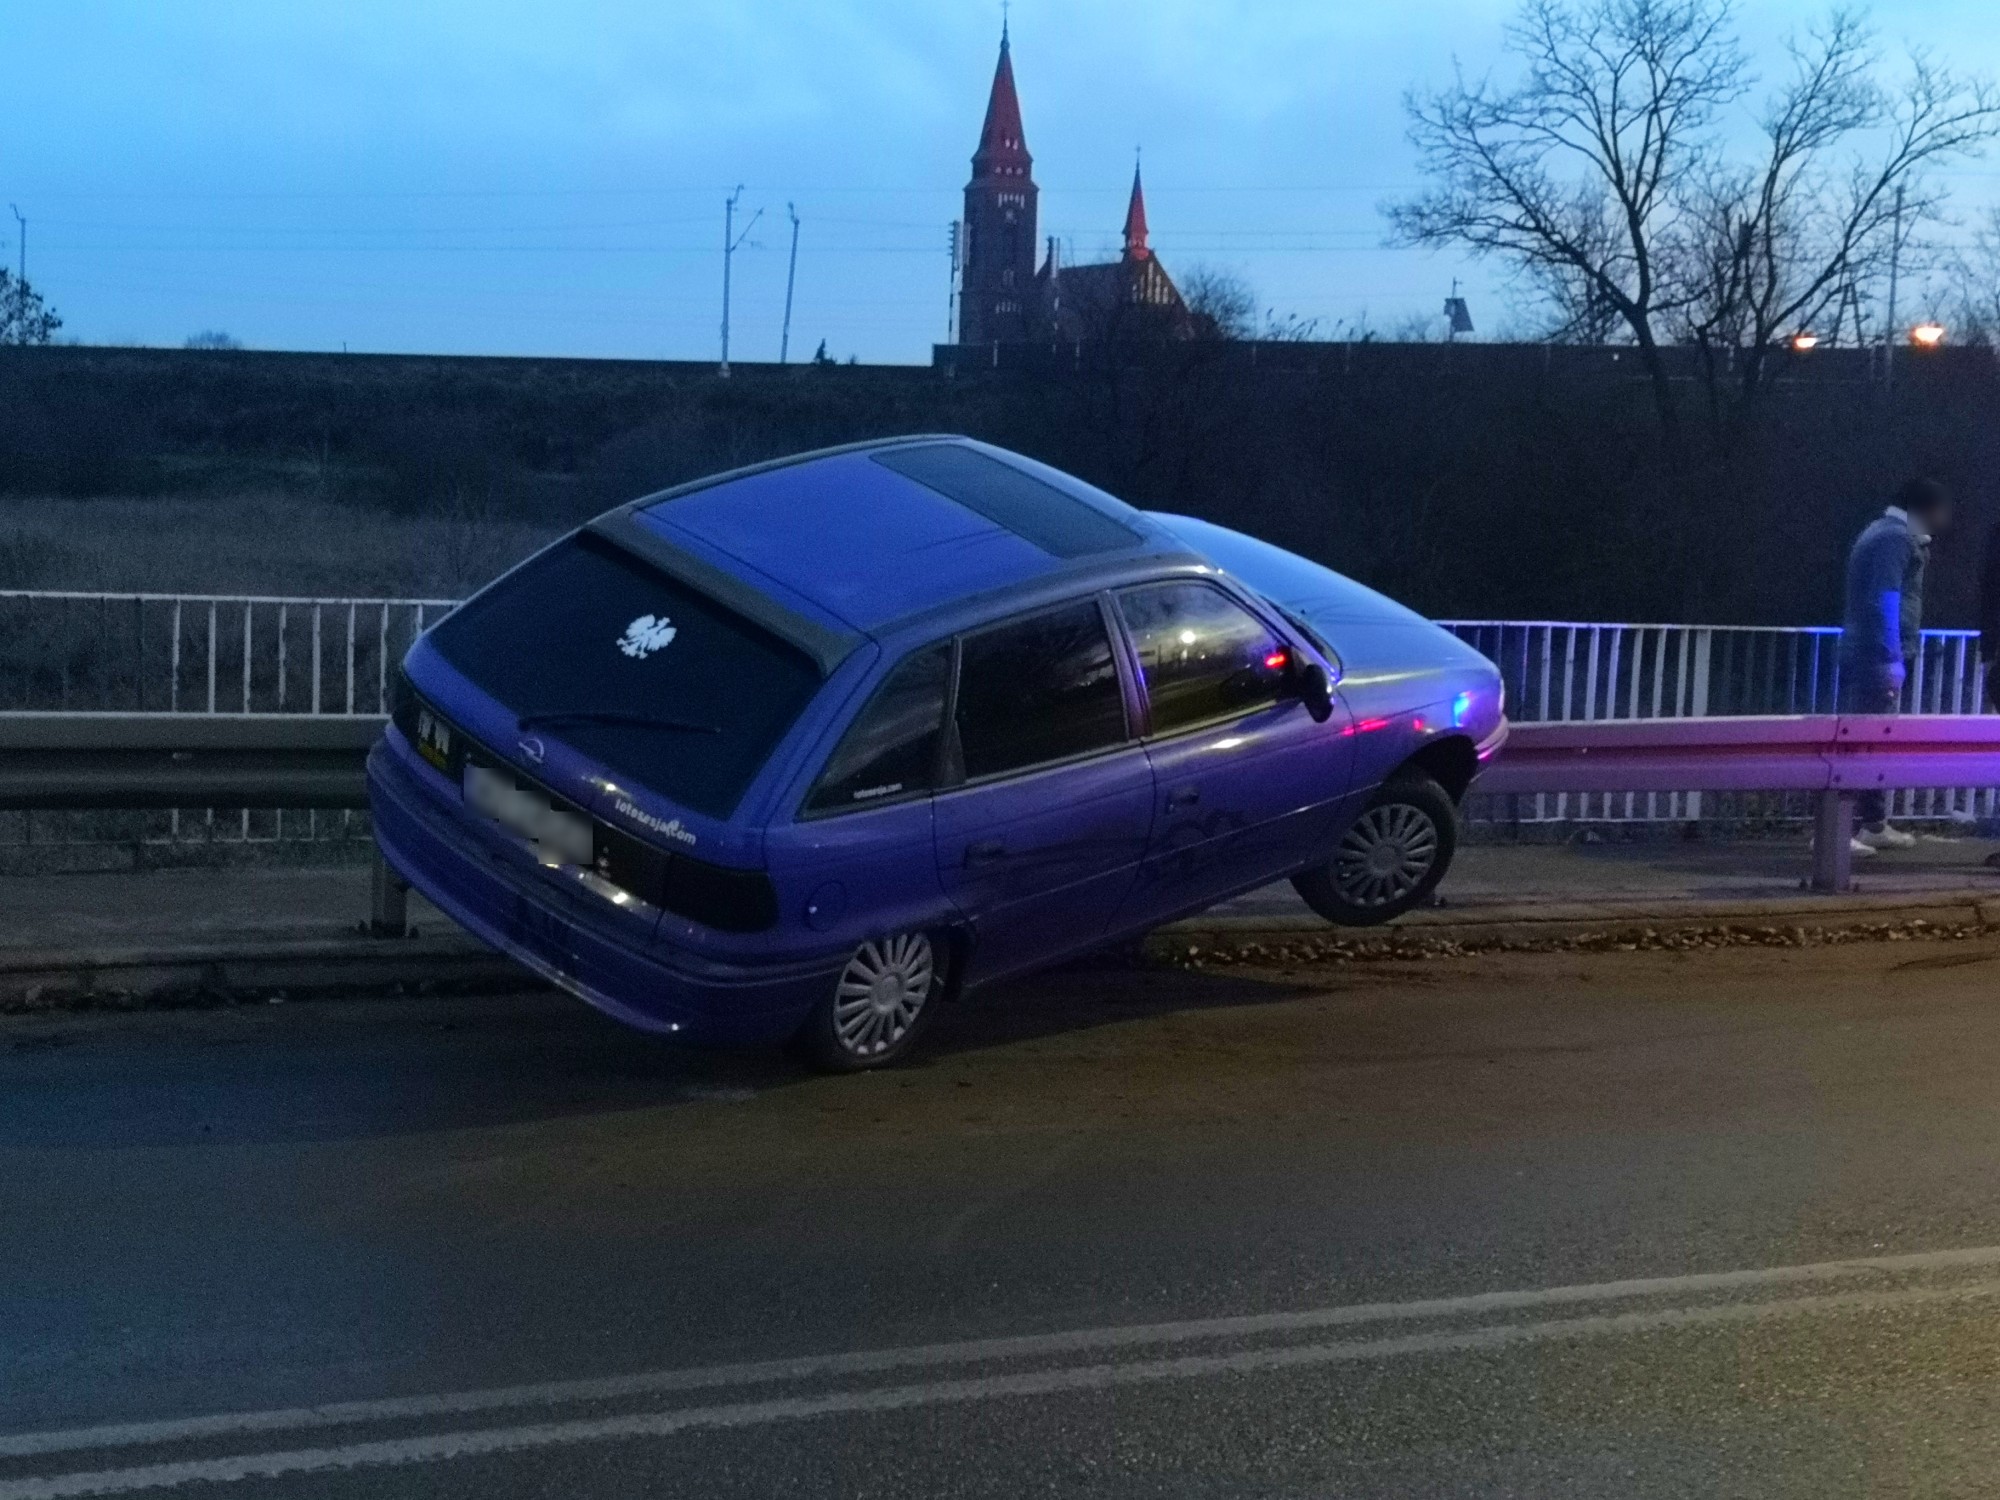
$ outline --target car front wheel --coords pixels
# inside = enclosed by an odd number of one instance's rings
[[[885,1066],[909,1052],[944,986],[943,958],[931,937],[923,933],[906,933],[859,944],[806,1022],[797,1039],[811,1062],[828,1071],[849,1072]]]
[[[1293,878],[1296,890],[1319,915],[1340,926],[1368,926],[1387,922],[1417,907],[1431,895],[1448,869],[1456,849],[1457,811],[1445,791],[1427,775],[1405,772],[1385,783],[1340,839],[1330,860]]]

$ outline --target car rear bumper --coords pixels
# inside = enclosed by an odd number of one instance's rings
[[[545,979],[626,1024],[702,1044],[760,1044],[788,1038],[835,979],[826,962],[729,963],[633,938],[615,928],[632,922],[609,909],[598,919],[588,898],[566,901],[474,824],[419,771],[392,729],[368,756],[367,773],[375,836],[385,860],[417,891],[467,931]]]

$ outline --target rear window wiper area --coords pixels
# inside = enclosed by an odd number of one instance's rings
[[[521,731],[567,723],[612,725],[714,735],[722,732],[720,726],[662,716],[611,710],[572,709],[544,711],[521,716],[517,722]]]
[[[426,637],[445,661],[504,709],[525,734],[540,724],[623,781],[704,815],[725,820],[822,685],[821,673],[813,657],[732,609],[589,531],[550,547],[457,608]]]

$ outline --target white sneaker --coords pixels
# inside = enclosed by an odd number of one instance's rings
[[[1863,828],[1855,836],[1856,844],[1865,844],[1876,850],[1889,849],[1905,849],[1915,847],[1918,841],[1916,837],[1885,822],[1881,828],[1872,830]]]
[[[1857,857],[1871,857],[1877,853],[1877,848],[1873,845],[1862,841],[1858,836],[1850,840],[1851,853]]]

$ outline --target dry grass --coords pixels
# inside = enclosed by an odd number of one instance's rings
[[[426,597],[459,598],[565,529],[558,525],[464,516],[401,516],[370,507],[274,494],[206,497],[59,499],[0,497],[0,588],[196,593]]]

